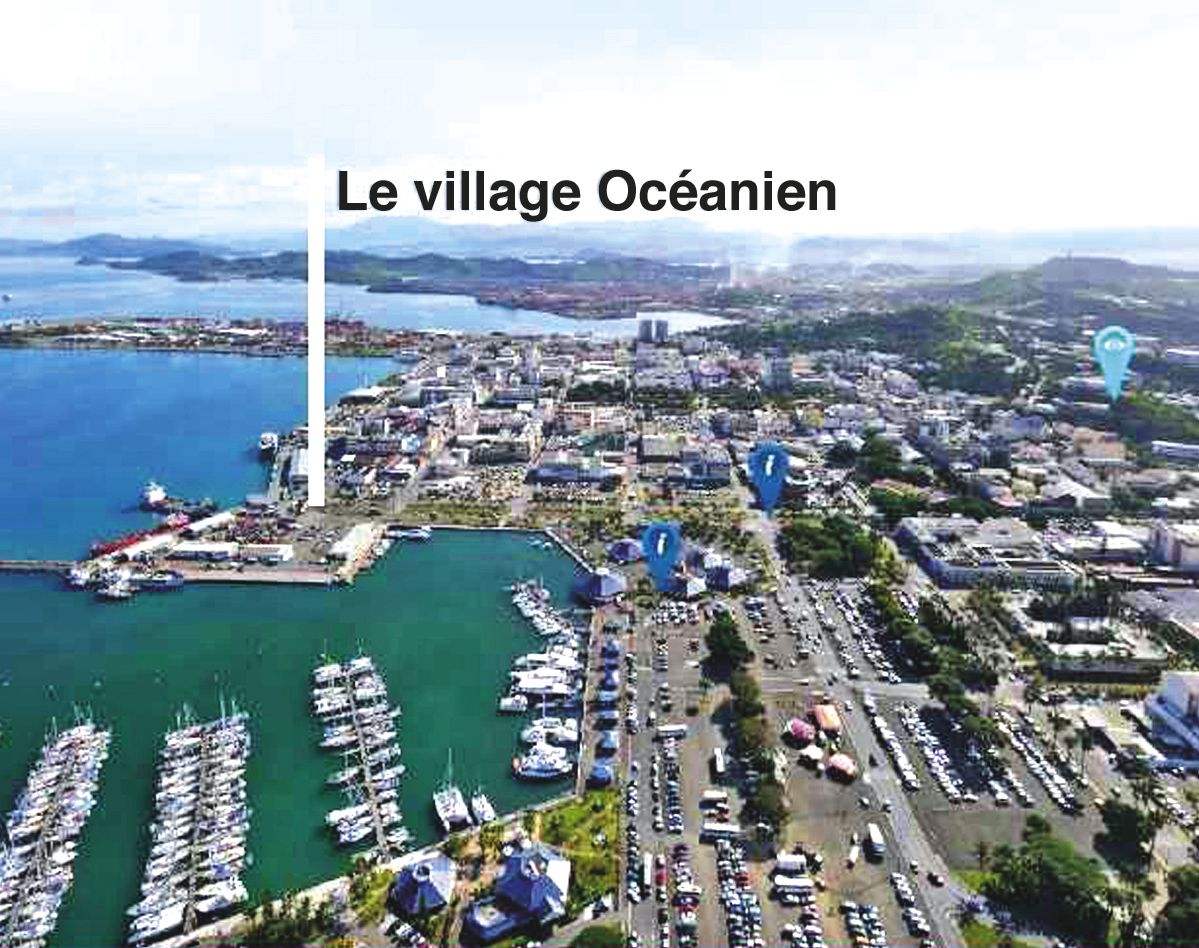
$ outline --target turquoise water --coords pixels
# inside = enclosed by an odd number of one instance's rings
[[[409,773],[400,790],[405,822],[423,844],[436,838],[430,797],[453,748],[456,780],[467,790],[481,783],[502,813],[561,791],[567,784],[533,786],[516,783],[509,772],[521,719],[499,716],[494,709],[512,657],[539,644],[510,603],[504,587],[525,576],[540,575],[562,602],[573,568],[561,553],[531,546],[523,535],[439,532],[428,544],[398,545],[351,589],[189,587],[177,593],[141,596],[131,603],[106,605],[64,589],[52,578],[0,577],[0,710],[0,801],[9,809],[51,719],[68,722],[74,706],[86,706],[114,731],[112,752],[102,777],[99,803],[82,838],[74,886],[65,901],[53,945],[115,945],[123,942],[124,908],[136,901],[152,807],[155,754],[180,705],[187,701],[200,715],[214,716],[222,693],[250,712],[254,745],[247,779],[253,815],[249,846],[255,860],[245,878],[252,894],[301,886],[344,872],[347,858],[323,831],[323,814],[340,803],[338,795],[322,786],[325,776],[340,766],[336,756],[315,746],[320,732],[308,713],[309,674],[321,653],[372,655],[388,681],[390,697],[404,708],[399,741]]]
[[[254,747],[248,776],[253,818],[249,847],[255,860],[245,880],[253,893],[305,885],[344,871],[346,859],[323,831],[323,815],[339,801],[322,783],[338,759],[318,748],[307,701],[309,672],[323,651],[348,657],[360,649],[375,657],[404,713],[399,740],[410,775],[400,791],[406,822],[421,843],[435,838],[430,796],[453,747],[456,775],[465,789],[481,782],[502,811],[560,792],[562,788],[522,786],[511,779],[509,766],[520,721],[494,713],[511,657],[539,644],[512,607],[503,588],[520,578],[540,576],[563,603],[574,568],[562,554],[531,545],[523,535],[439,532],[429,544],[398,545],[350,589],[194,587],[109,606],[68,590],[55,577],[0,574],[0,810],[10,808],[52,717],[66,724],[76,706],[86,706],[115,732],[97,806],[82,839],[75,879],[52,943],[59,946],[122,944],[125,910],[137,897],[153,793],[154,761],[162,736],[185,701],[203,716],[216,715],[222,694],[251,711]],[[288,428],[304,415],[304,361],[148,353],[0,351],[0,537],[0,557],[71,557],[83,551],[91,539],[140,526],[145,516],[133,509],[143,480],[156,476],[176,493],[236,500],[261,487],[264,474],[252,451],[262,428]],[[377,360],[329,360],[329,391],[334,395],[387,368]]]
[[[302,318],[306,310],[305,285],[298,282],[263,281],[235,281],[219,283],[188,283],[140,271],[116,271],[96,266],[78,266],[66,258],[0,258],[0,293],[9,293],[13,299],[0,305],[0,322],[20,318],[58,320],[89,316],[109,317],[187,315],[218,317],[246,317],[293,320]],[[330,313],[364,320],[374,325],[396,328],[525,334],[589,332],[601,336],[628,336],[636,333],[636,320],[575,320],[535,311],[479,304],[472,297],[444,295],[370,294],[363,287],[328,285],[326,302]],[[675,332],[724,323],[720,318],[695,313],[676,312],[654,316],[667,319]]]

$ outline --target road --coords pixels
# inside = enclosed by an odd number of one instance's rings
[[[938,944],[950,948],[964,944],[957,920],[958,905],[974,895],[954,879],[944,861],[932,845],[912,810],[906,794],[889,765],[886,754],[876,740],[865,715],[860,711],[842,714],[845,735],[864,763],[872,753],[881,764],[876,768],[864,767],[863,781],[868,780],[877,798],[892,801],[892,812],[875,813],[903,872],[913,860],[921,866],[916,888],[928,908],[927,916]],[[927,689],[921,684],[904,683],[895,685],[874,681],[849,682],[828,638],[821,631],[818,648],[811,654],[816,681],[825,683],[825,690],[842,708],[847,698],[860,707],[859,694],[868,689],[878,696],[890,695],[907,700],[927,701]],[[806,593],[787,571],[777,552],[777,522],[763,514],[749,519],[748,524],[766,546],[784,602],[797,608],[807,624],[812,625],[813,610]],[[853,638],[837,607],[829,599],[822,604],[847,641]],[[776,688],[785,686],[786,674],[774,672],[763,680],[764,687]],[[931,886],[925,874],[931,871],[938,873],[947,881],[943,887]],[[837,675],[835,685],[827,685],[830,675]]]

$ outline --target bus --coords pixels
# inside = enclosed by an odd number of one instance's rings
[[[714,775],[717,782],[722,782],[727,774],[727,765],[726,756],[723,748],[718,747],[713,750],[712,762]]]
[[[642,870],[642,887],[644,892],[648,893],[652,893],[653,889],[653,864],[654,858],[652,853],[647,851],[644,855]]]
[[[656,727],[656,737],[660,740],[673,738],[680,739],[686,737],[688,729],[686,724],[663,724]]]
[[[706,821],[702,824],[701,833],[701,840],[710,841],[721,839],[740,839],[743,835],[743,829],[737,824],[713,821]]]
[[[868,852],[874,859],[881,859],[886,852],[886,848],[884,839],[878,825],[872,822],[868,824],[866,834],[866,843]]]

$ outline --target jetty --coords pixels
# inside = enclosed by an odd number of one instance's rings
[[[0,559],[0,572],[33,573],[45,573],[66,574],[78,564],[74,561],[63,560],[9,559]]]
[[[56,926],[59,909],[73,878],[72,865],[77,854],[76,843],[95,804],[97,786],[103,761],[107,758],[111,733],[87,721],[59,734],[52,731],[28,777],[26,785],[5,824],[8,839],[3,878],[0,882],[0,943],[13,948],[32,948],[43,945]]]
[[[245,839],[249,826],[244,773],[249,753],[248,715],[239,711],[204,724],[193,723],[185,708],[181,727],[165,735],[159,772],[155,818],[151,828],[151,846],[145,869],[141,900],[131,910],[130,943],[145,944],[182,930],[185,934],[195,928],[202,917],[210,917],[240,905],[247,895],[239,876],[245,863]]]
[[[396,802],[398,785],[405,768],[396,762],[401,750],[394,744],[395,720],[400,714],[399,708],[390,708],[385,682],[369,657],[362,656],[345,663],[330,663],[314,669],[313,710],[325,726],[321,747],[341,751],[344,762],[351,764],[332,776],[328,783],[341,787],[353,802],[352,806],[332,811],[325,821],[336,834],[341,845],[351,845],[373,834],[375,852],[385,858],[403,849],[410,835],[402,826],[399,807]]]

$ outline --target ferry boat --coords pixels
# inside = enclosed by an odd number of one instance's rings
[[[136,577],[134,581],[139,590],[154,591],[170,591],[182,588],[185,584],[185,578],[180,572],[173,570],[162,570]]]
[[[433,795],[433,805],[444,830],[448,834],[471,825],[471,816],[461,790],[452,781],[452,749],[447,760],[447,768],[442,783]]]
[[[494,821],[497,816],[494,806],[480,787],[472,796],[470,802],[471,811],[476,821],[481,825]]]
[[[132,599],[136,591],[131,581],[127,579],[119,579],[98,587],[95,596],[102,601],[116,602],[125,601]]]
[[[270,431],[265,431],[261,433],[258,445],[259,454],[264,458],[273,457],[277,452],[279,445],[279,436],[276,432]]]

